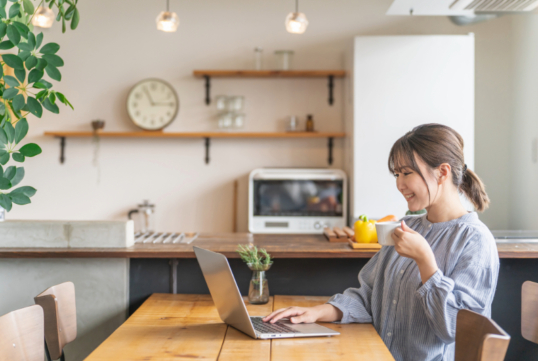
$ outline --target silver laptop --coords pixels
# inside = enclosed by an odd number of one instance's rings
[[[266,316],[250,317],[248,313],[227,260],[224,255],[210,251],[197,247],[193,247],[195,253],[203,273],[211,295],[221,319],[227,324],[254,338],[261,339],[325,336],[330,336],[339,335],[340,333],[323,326],[314,323],[308,324],[293,324],[287,319],[279,320],[273,324],[269,323],[263,323],[262,318]]]

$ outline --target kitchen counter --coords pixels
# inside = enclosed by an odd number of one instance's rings
[[[197,239],[191,244],[136,244],[130,247],[116,248],[0,248],[0,258],[196,258],[191,246],[196,246],[224,254],[229,258],[239,258],[235,251],[238,244],[246,244],[251,240],[255,246],[265,248],[274,258],[370,258],[377,252],[369,250],[354,250],[346,243],[329,243],[323,235],[253,235],[246,233],[201,233]],[[503,239],[499,239],[497,245],[500,258],[538,258],[538,242],[527,243],[522,239],[512,240],[508,243]]]

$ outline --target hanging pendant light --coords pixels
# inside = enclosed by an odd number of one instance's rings
[[[286,29],[289,33],[300,34],[304,33],[308,25],[308,21],[305,14],[298,11],[298,0],[296,0],[296,11],[288,14],[285,21]]]
[[[39,6],[35,12],[32,19],[32,25],[42,28],[50,28],[52,25],[54,21],[55,17],[54,13],[51,9],[47,7]]]
[[[176,13],[169,11],[169,0],[167,0],[167,7],[166,11],[161,12],[156,19],[157,29],[164,32],[175,32],[179,25],[179,19]]]

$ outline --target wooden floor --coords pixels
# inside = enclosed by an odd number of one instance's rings
[[[394,360],[381,339],[371,324],[352,324],[342,325],[330,323],[323,323],[327,327],[339,331],[341,335],[333,337],[326,337],[268,340],[256,340],[221,322],[210,295],[187,295],[153,294],[131,317],[88,357],[86,361],[154,360],[191,360],[195,359],[240,361],[245,360],[268,361],[306,360],[310,361],[323,360]],[[328,297],[296,296],[277,296],[271,297],[270,303],[263,305],[251,305],[246,301],[247,308],[251,316],[266,315],[273,310],[294,305],[306,307],[324,303]]]

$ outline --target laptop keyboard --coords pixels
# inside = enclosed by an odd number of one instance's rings
[[[269,323],[264,323],[261,317],[250,317],[252,323],[256,331],[266,334],[267,333],[280,333],[278,334],[287,333],[298,333],[300,332],[288,326],[277,321],[275,324]]]

